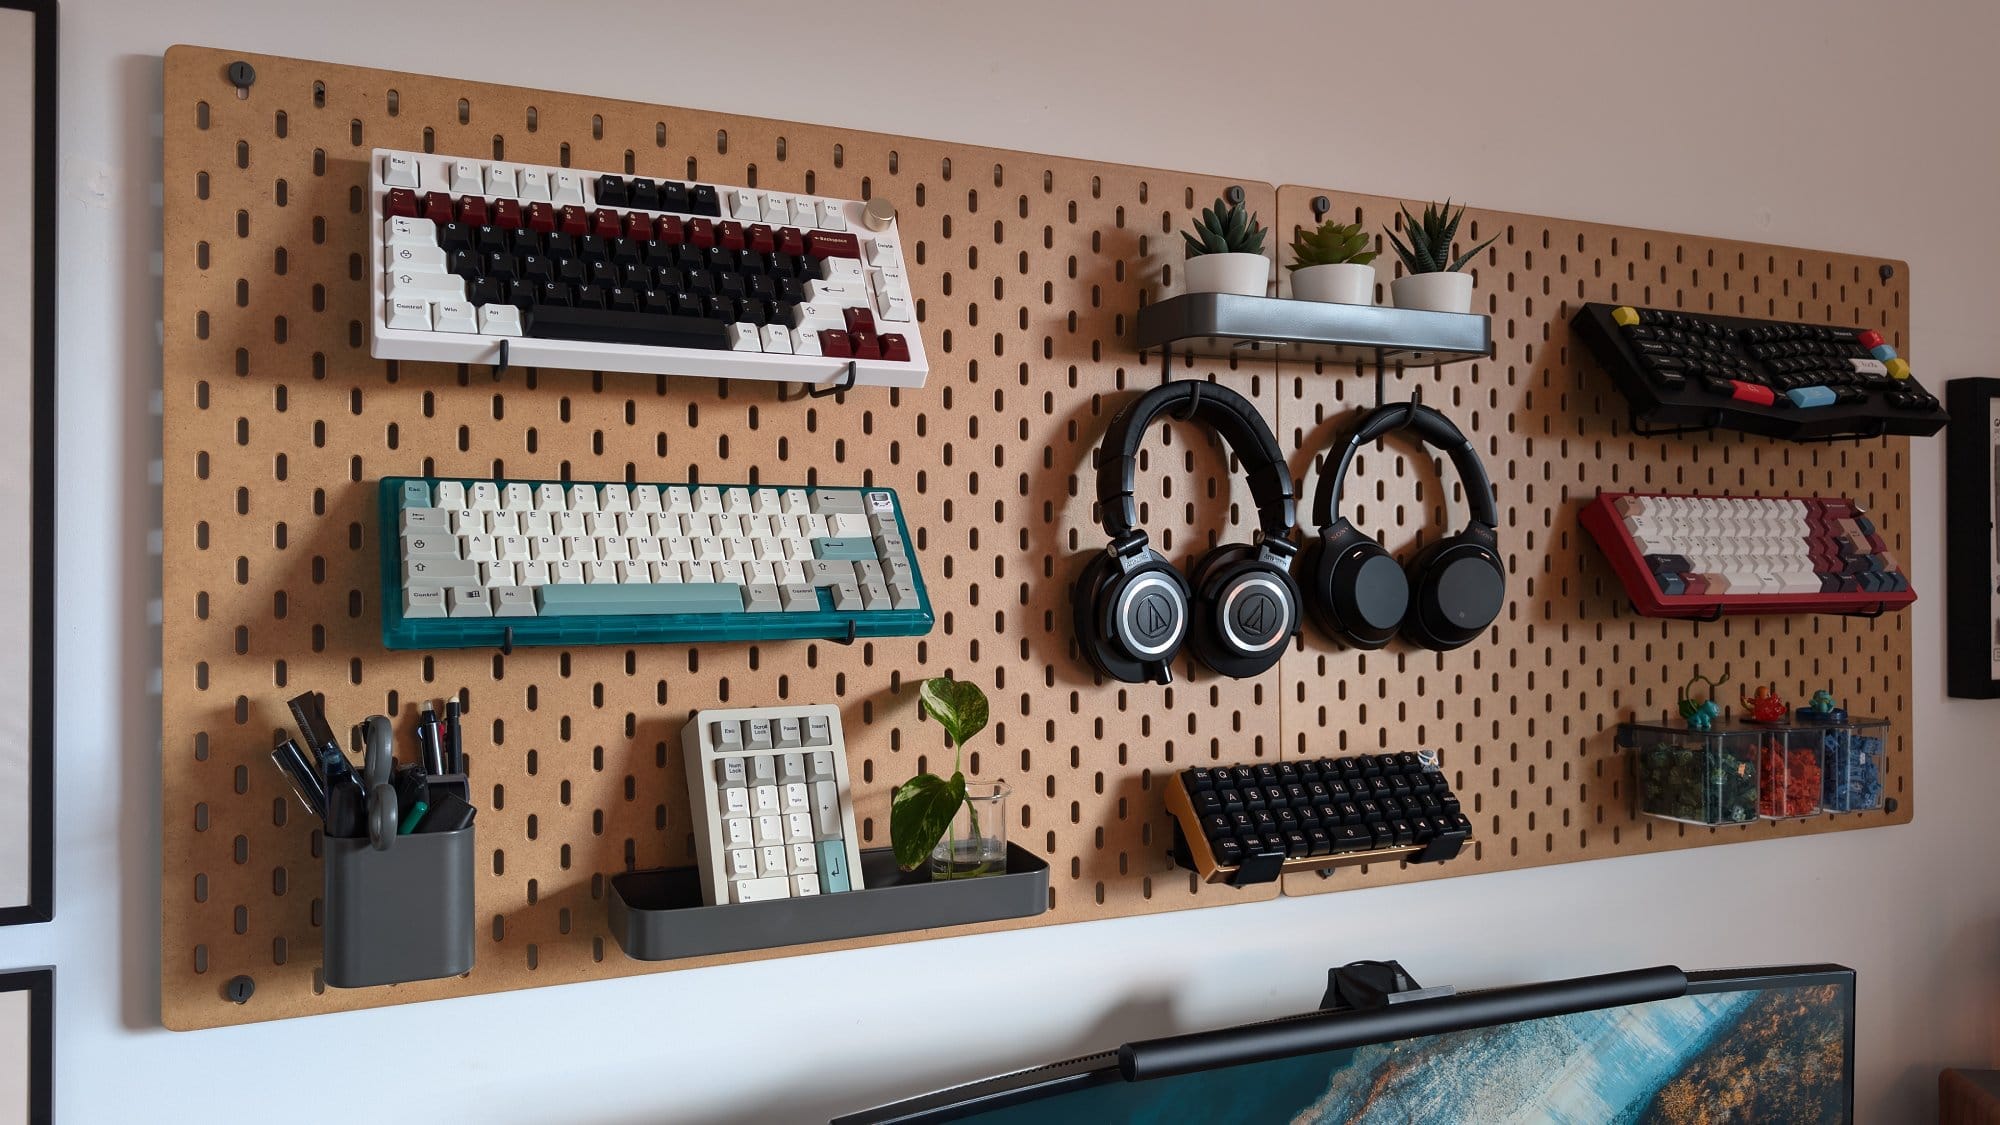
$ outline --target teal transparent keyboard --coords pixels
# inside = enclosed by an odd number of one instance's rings
[[[383,642],[388,649],[743,641],[924,635],[934,617],[895,492],[881,488],[599,483],[392,477],[380,481]]]

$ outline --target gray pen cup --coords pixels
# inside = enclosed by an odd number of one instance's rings
[[[474,826],[455,831],[396,836],[388,849],[377,850],[367,837],[324,839],[325,902],[324,973],[328,987],[356,988],[454,976],[471,971],[474,963]]]

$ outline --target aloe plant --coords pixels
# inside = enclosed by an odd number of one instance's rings
[[[1457,271],[1498,237],[1491,237],[1455,259],[1451,255],[1453,240],[1465,210],[1463,204],[1453,213],[1449,199],[1441,207],[1434,202],[1428,205],[1420,223],[1405,207],[1401,208],[1408,245],[1392,229],[1388,230],[1391,243],[1408,271],[1413,274]]]
[[[1217,198],[1212,206],[1204,210],[1190,231],[1183,234],[1188,258],[1210,254],[1231,253],[1261,254],[1266,231],[1254,213],[1247,211],[1244,205]]]
[[[1293,271],[1311,266],[1329,264],[1369,264],[1379,255],[1378,251],[1368,250],[1369,237],[1359,224],[1339,224],[1329,220],[1311,232],[1300,227],[1291,246],[1295,261],[1286,267]]]

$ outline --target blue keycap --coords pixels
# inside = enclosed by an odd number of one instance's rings
[[[846,852],[844,842],[836,839],[817,843],[819,875],[822,893],[838,893],[850,890],[850,879],[846,863]]]
[[[1795,406],[1803,408],[1830,405],[1836,401],[1835,392],[1830,388],[1823,386],[1816,386],[1788,391],[1787,396]]]
[[[812,541],[815,558],[823,560],[876,560],[878,556],[873,540],[868,538],[819,538]]]
[[[433,506],[432,493],[428,483],[421,480],[409,480],[402,485],[402,503],[404,507],[429,508]]]
[[[1883,343],[1876,346],[1869,350],[1872,357],[1885,363],[1891,359],[1897,358],[1897,354],[1893,346]]]
[[[649,615],[683,613],[735,613],[744,611],[742,588],[738,584],[717,583],[713,584],[601,584],[597,585],[577,584],[547,585],[536,589],[541,616],[590,616]]]

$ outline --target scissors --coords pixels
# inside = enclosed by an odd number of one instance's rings
[[[356,731],[364,753],[363,780],[367,795],[368,833],[372,846],[377,850],[388,850],[398,832],[399,802],[394,783],[394,732],[389,720],[385,716],[375,715],[367,718]]]

